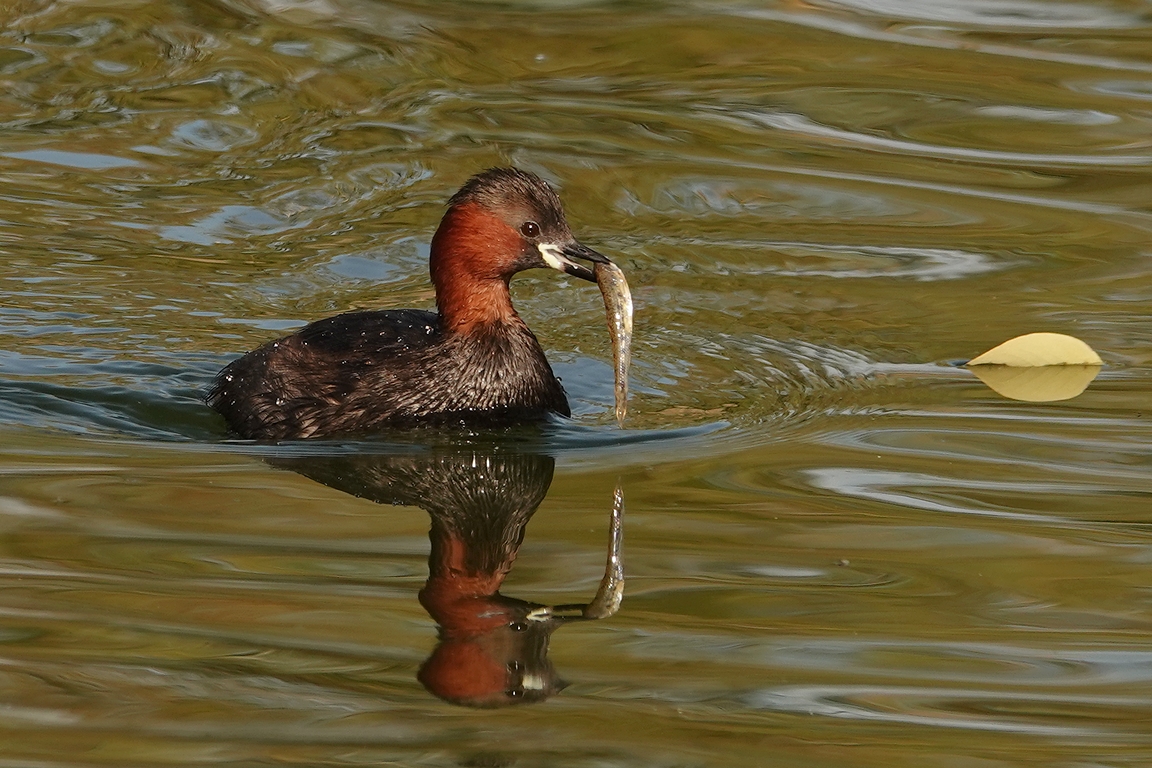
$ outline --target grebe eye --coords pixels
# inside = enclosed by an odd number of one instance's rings
[[[526,238],[535,238],[539,236],[541,232],[539,225],[535,221],[530,221],[525,223],[521,226],[520,231]]]

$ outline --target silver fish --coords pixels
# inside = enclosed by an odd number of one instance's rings
[[[604,301],[607,315],[607,322],[613,346],[615,381],[615,414],[621,427],[627,412],[628,386],[628,378],[633,325],[633,304],[630,290],[624,274],[615,264],[608,262],[597,262],[594,266],[594,273]]]

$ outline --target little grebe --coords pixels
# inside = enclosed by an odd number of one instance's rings
[[[558,197],[547,183],[530,173],[510,168],[493,168],[474,176],[454,196],[431,242],[430,269],[438,312],[411,309],[350,312],[315,322],[293,334],[266,344],[231,363],[219,373],[206,400],[240,437],[273,440],[355,434],[427,424],[500,425],[537,420],[549,413],[571,415],[566,397],[537,340],[512,306],[508,281],[519,271],[546,266],[595,283],[593,270],[571,259],[607,263],[609,259],[574,240]]]

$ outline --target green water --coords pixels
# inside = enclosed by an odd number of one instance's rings
[[[1152,207],[1152,9],[1139,1],[889,0],[466,3],[348,0],[18,1],[0,7],[0,767],[115,766],[946,766],[1140,766],[1152,763]],[[518,276],[513,294],[569,391],[574,419],[507,435],[275,447],[234,443],[200,399],[216,371],[235,356],[308,321],[352,308],[431,307],[426,248],[449,195],[474,171],[509,163],[543,174],[561,191],[576,236],[623,266],[637,302],[631,409],[625,432],[614,426],[609,342],[597,289],[545,270]],[[450,639],[417,600],[429,577],[430,521],[488,504],[500,530],[488,567],[512,607],[588,602],[603,575],[613,488],[624,489],[625,601],[616,616],[490,640],[502,654],[530,635],[537,672],[564,689],[528,705],[478,709],[441,700],[417,678]],[[1097,348],[1107,365],[1082,396],[1050,404],[1005,401],[955,363],[1032,330],[1071,333]]]

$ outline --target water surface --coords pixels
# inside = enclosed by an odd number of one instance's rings
[[[1152,20],[1145,2],[822,0],[815,2],[511,3],[225,0],[26,1],[0,13],[0,763],[13,766],[364,765],[477,766],[1136,766],[1152,762],[1152,511],[1150,479]],[[610,354],[600,298],[592,286],[540,271],[517,277],[514,298],[565,381],[574,420],[500,435],[277,446],[237,444],[200,400],[216,370],[238,354],[316,318],[353,308],[431,307],[426,247],[448,197],[472,172],[514,163],[556,184],[578,237],[622,264],[638,309],[628,429],[615,428]],[[625,489],[626,598],[613,618],[567,624],[543,639],[557,688],[535,704],[482,709],[441,700],[417,677],[445,638],[417,598],[426,585],[438,502],[372,494],[372,468],[331,478],[315,467],[350,456],[415,456],[467,470],[491,466],[533,481],[521,496],[474,494],[439,508],[492,510],[502,548],[484,564],[505,595],[528,606],[588,602],[602,577],[613,488]],[[954,363],[1033,330],[1073,333],[1101,352],[1106,368],[1081,397],[1048,405],[1004,400]]]

